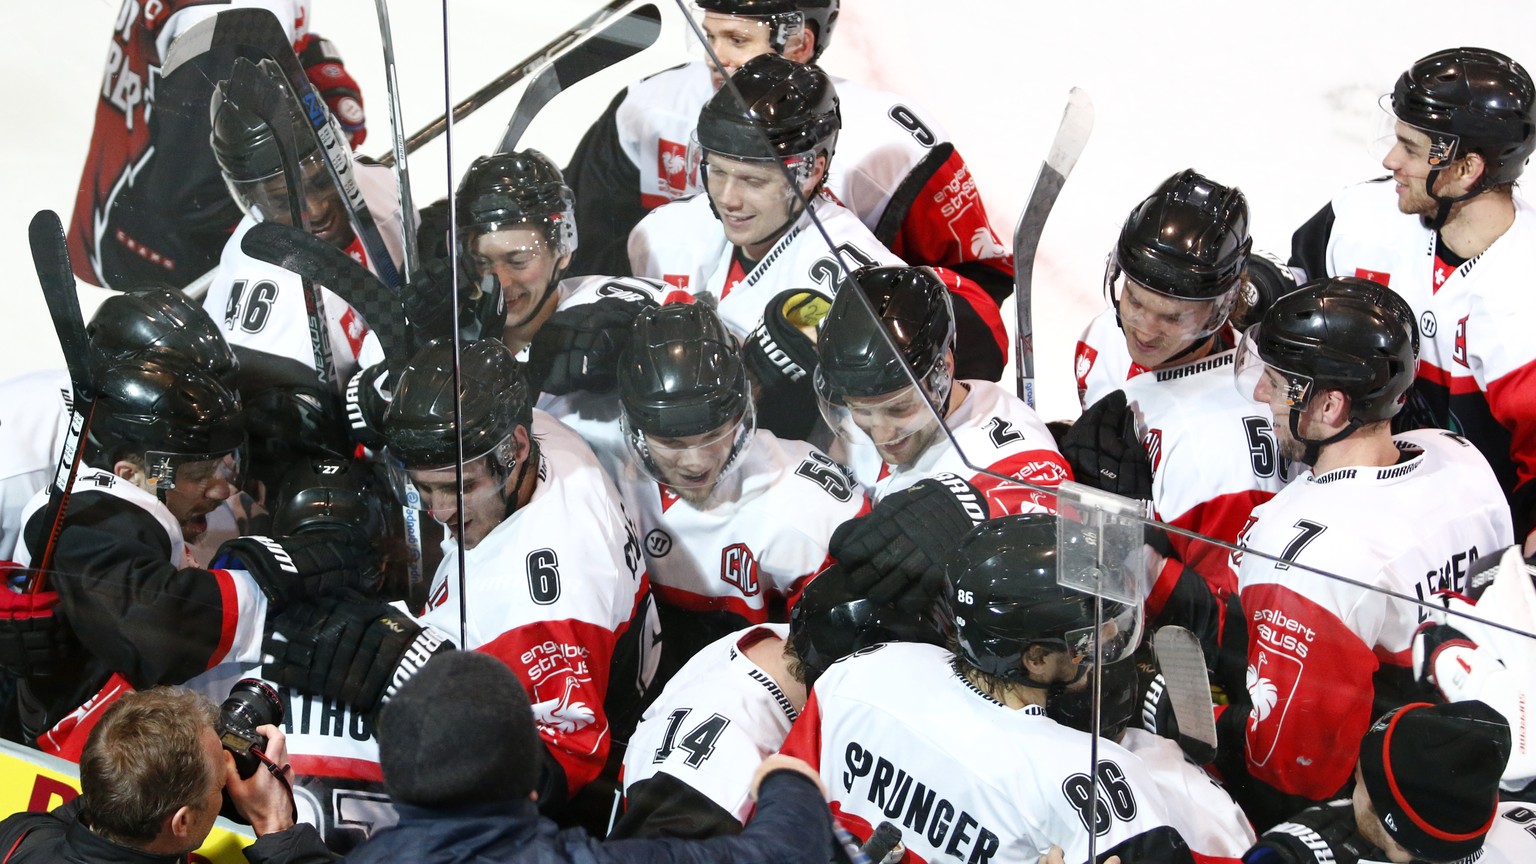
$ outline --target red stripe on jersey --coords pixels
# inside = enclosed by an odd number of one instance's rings
[[[658,584],[652,587],[658,600],[669,606],[693,612],[705,612],[724,611],[740,616],[750,624],[766,623],[768,615],[764,595],[758,595],[760,605],[755,607],[738,595],[719,596],[698,594],[684,590]]]
[[[819,714],[819,704],[816,693],[812,688],[805,705],[801,710],[778,752],[801,759],[810,765],[813,769],[820,770],[821,740],[820,736],[821,722]]]
[[[1054,512],[1056,504],[1054,495],[1000,480],[994,474],[1017,478],[1037,486],[1054,487],[1063,481],[1072,479],[1071,469],[1059,452],[1049,450],[1037,449],[1018,453],[997,462],[988,467],[989,474],[975,474],[970,481],[988,499],[990,515],[994,517],[1022,512],[1024,507],[1043,507]]]
[[[103,716],[106,710],[123,696],[135,690],[120,673],[113,673],[95,695],[56,724],[36,741],[39,750],[67,761],[78,763],[90,732]]]
[[[383,782],[381,766],[375,761],[334,756],[314,755],[291,755],[290,760],[295,773],[307,776],[319,776],[360,780],[374,782]]]
[[[956,302],[963,302],[973,309],[991,334],[1001,353],[1001,361],[1007,363],[1010,343],[998,305],[976,282],[959,274],[941,267],[934,267],[934,271],[942,280]]]
[[[1536,480],[1536,360],[1488,383],[1486,398],[1492,416],[1511,433],[1511,457],[1517,473],[1517,487]]]
[[[1172,525],[1208,537],[1234,543],[1254,508],[1273,497],[1273,492],[1252,489],[1217,496],[1192,508],[1168,522]],[[1170,539],[1181,560],[1201,575],[1219,597],[1237,592],[1237,578],[1230,565],[1230,549],[1170,533]]]
[[[1456,375],[1449,371],[1440,369],[1427,361],[1421,360],[1417,374],[1417,377],[1439,386],[1447,388],[1452,395],[1459,395],[1475,393],[1480,389],[1475,379],[1470,375]]]
[[[227,571],[222,569],[210,571],[215,577],[220,595],[221,617],[219,641],[204,670],[210,669],[222,662],[231,650],[239,624],[239,599],[233,576]]]
[[[682,499],[672,489],[664,484],[658,483],[658,487],[662,512],[666,513],[675,503]]]
[[[649,193],[641,193],[640,198],[642,206],[648,210],[652,210],[665,204],[669,203],[672,199],[666,196]]]

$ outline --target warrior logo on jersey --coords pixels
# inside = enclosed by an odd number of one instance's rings
[[[645,540],[646,552],[653,557],[664,557],[670,552],[673,542],[670,536],[662,529],[656,528],[647,533]]]
[[[686,145],[660,138],[658,142],[658,173],[661,179],[661,187],[659,191],[673,198],[679,197],[686,191],[690,183]]]
[[[760,589],[758,578],[758,564],[753,553],[745,544],[735,543],[723,549],[721,557],[721,580],[737,587],[743,595],[749,597],[756,596]]]
[[[1437,320],[1432,311],[1425,311],[1421,316],[1419,321],[1420,331],[1425,338],[1433,338],[1436,334],[1438,329]]]

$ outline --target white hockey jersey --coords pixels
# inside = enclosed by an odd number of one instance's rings
[[[904,266],[904,262],[878,241],[853,213],[823,192],[812,198],[810,212],[802,214],[749,273],[733,275],[733,246],[727,239],[706,195],[701,194],[655,209],[641,221],[630,235],[628,248],[632,271],[636,276],[657,279],[695,294],[709,293],[719,300],[719,315],[730,330],[743,340],[762,320],[764,307],[778,293],[793,288],[814,288],[829,296],[835,295],[843,272],[865,265]],[[813,212],[837,249],[842,265],[835,261],[820,231],[812,223]]]
[[[1069,864],[1087,861],[1089,826],[1096,828],[1100,855],[1123,843],[1138,842],[1136,860],[1178,860],[1158,852],[1184,845],[1168,820],[1161,791],[1139,759],[1113,742],[1099,740],[1097,769],[1090,759],[1091,736],[1051,721],[1039,705],[1014,710],[986,696],[963,676],[953,655],[941,647],[923,644],[889,643],[858,652],[832,665],[820,678],[781,750],[818,767],[835,816],[852,833],[864,840],[881,821],[889,820],[901,830],[908,861],[1034,864],[1056,844]],[[1090,771],[1101,781],[1096,810],[1089,812]]]
[[[538,482],[531,499],[464,554],[466,622],[461,632],[456,541],[444,539],[444,557],[432,581],[426,610],[419,620],[449,635],[460,647],[487,652],[507,663],[528,690],[542,738],[565,769],[571,793],[599,775],[611,743],[604,705],[616,643],[628,631],[638,605],[649,593],[640,545],[605,473],[580,437],[543,412],[534,410],[533,432],[539,446]]]
[[[1054,496],[1002,481],[990,473],[1020,479],[1037,486],[1052,487],[1072,478],[1070,469],[1045,424],[1025,402],[994,382],[973,379],[955,382],[955,386],[966,386],[970,389],[961,404],[944,420],[956,443],[939,435],[911,465],[903,467],[885,464],[872,444],[863,438],[857,444],[839,436],[832,454],[852,469],[855,479],[872,490],[874,501],[940,473],[953,473],[968,480],[986,496],[992,516],[1032,512],[1054,512]],[[968,465],[983,466],[990,474],[979,473]]]
[[[1157,519],[1208,537],[1235,543],[1253,508],[1272,497],[1305,466],[1296,466],[1279,456],[1268,409],[1241,394],[1235,385],[1233,369],[1235,350],[1228,350],[1196,361],[1136,376],[1120,385],[1136,418],[1136,432],[1146,449],[1152,466],[1154,508]],[[1230,568],[1228,549],[1169,534],[1184,563],[1202,575],[1212,588],[1224,595],[1236,592],[1236,573]]]
[[[629,744],[622,772],[625,790],[664,772],[690,786],[745,824],[754,807],[749,788],[758,764],[780,747],[799,713],[771,676],[748,658],[740,645],[753,634],[766,629],[779,639],[787,639],[788,624],[768,624],[749,627],[712,642],[687,662],[646,711]]]
[[[1496,553],[1513,542],[1509,511],[1488,463],[1468,441],[1449,432],[1419,429],[1394,438],[1407,459],[1390,466],[1338,468],[1320,476],[1305,474],[1253,511],[1239,544],[1271,557],[1235,552],[1242,608],[1248,619],[1248,686],[1254,707],[1246,730],[1249,771],[1281,791],[1326,801],[1347,781],[1356,761],[1360,742],[1373,718],[1374,674],[1382,666],[1409,668],[1413,634],[1428,612],[1382,591],[1428,600],[1435,590],[1463,590],[1466,570],[1477,557]],[[1313,573],[1293,564],[1341,575],[1371,589]]]
[[[1117,321],[1116,310],[1112,307],[1104,310],[1091,321],[1076,344],[1074,359],[1074,371],[1081,408],[1086,409],[1109,393],[1124,386],[1124,382],[1148,370],[1133,361],[1126,346],[1124,334]]]
[[[0,560],[11,560],[19,540],[23,525],[22,510],[37,493],[49,485],[58,461],[68,425],[73,398],[72,388],[68,373],[62,369],[48,369],[31,372],[0,382]]]
[[[242,239],[256,221],[249,216],[243,218],[226,245],[203,305],[231,345],[244,347],[292,359],[312,368],[316,368],[301,276],[279,267],[247,256],[241,248]],[[341,388],[357,369],[383,358],[376,347],[363,351],[369,328],[359,314],[328,289],[322,288],[331,354]],[[383,166],[357,163],[354,177],[379,227],[387,248],[398,266],[402,253],[401,215],[392,173]],[[355,238],[347,253],[366,264],[361,242]]]
[[[651,585],[658,599],[671,606],[693,611],[724,611],[740,617],[744,623],[764,623],[774,600],[792,603],[809,579],[829,563],[827,549],[832,533],[839,525],[869,509],[863,490],[830,458],[805,442],[780,439],[760,428],[737,464],[703,506],[687,502],[627,461],[621,472],[620,493],[633,510],[644,544]]]
[[[1170,823],[1203,860],[1238,859],[1256,842],[1256,834],[1247,817],[1225,789],[1200,767],[1189,760],[1175,741],[1137,728],[1127,728],[1119,743],[1142,761],[1161,794]]]

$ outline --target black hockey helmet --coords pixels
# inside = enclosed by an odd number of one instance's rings
[[[1392,112],[1399,120],[1428,134],[1431,139],[1429,158],[1432,169],[1444,168],[1468,153],[1480,153],[1487,167],[1477,189],[1515,181],[1536,146],[1536,85],[1522,66],[1501,53],[1481,48],[1463,47],[1438,51],[1419,60],[1399,77],[1390,98]]]
[[[1117,303],[1116,285],[1121,274],[1154,292],[1181,300],[1215,301],[1211,316],[1199,336],[1209,335],[1224,323],[1238,295],[1251,246],[1248,207],[1243,193],[1235,187],[1222,186],[1189,168],[1171,176],[1131,211],[1121,230],[1106,270],[1105,289],[1112,303]]]
[[[518,426],[532,424],[532,407],[529,388],[520,365],[508,348],[498,340],[483,340],[462,345],[460,355],[462,425],[455,420],[453,342],[435,339],[419,350],[402,373],[384,415],[383,428],[389,454],[406,469],[437,469],[452,466],[459,456],[457,440],[462,433],[464,462],[492,454],[494,470],[510,469],[515,446],[511,438]]]
[[[341,528],[352,532],[360,544],[370,544],[388,534],[390,522],[383,508],[387,492],[367,465],[358,460],[339,457],[300,458],[283,477],[277,490],[272,529],[275,536],[288,536],[325,528]]]
[[[664,477],[652,459],[652,450],[659,445],[646,438],[680,439],[699,435],[736,424],[722,433],[736,437],[732,450],[721,468],[721,475],[735,465],[750,443],[755,427],[754,407],[740,348],[711,305],[704,302],[666,304],[643,311],[633,322],[629,340],[619,365],[618,385],[626,442],[640,466],[659,481],[675,486],[677,478]],[[705,478],[705,485],[717,481],[718,476]]]
[[[553,249],[561,256],[572,254],[577,248],[574,196],[555,163],[539,151],[529,149],[479,157],[469,166],[457,189],[455,220],[467,249],[473,235],[519,225],[527,225],[539,230]]]
[[[790,159],[798,156],[807,177],[817,155],[825,155],[830,163],[842,121],[837,94],[829,76],[818,67],[800,64],[776,54],[763,54],[748,60],[706,103],[700,113],[695,135],[702,150],[740,159]]]
[[[226,179],[231,182],[263,180],[280,174],[283,170],[279,146],[271,127],[249,107],[266,100],[268,87],[280,91],[284,97],[275,100],[278,116],[294,130],[308,129],[309,122],[298,110],[298,103],[275,61],[267,59],[254,63],[246,58],[237,58],[228,78],[216,83],[210,103],[211,143],[215,157]],[[319,146],[312,135],[296,135],[301,159],[319,153]]]
[[[1030,678],[1021,661],[1030,647],[1037,644],[1055,645],[1071,652],[1076,661],[1112,663],[1134,650],[1140,639],[1140,616],[1134,607],[1106,601],[1103,612],[1105,640],[1094,639],[1094,596],[1058,583],[1057,518],[1046,513],[1003,516],[980,524],[963,539],[946,568],[946,585],[939,602],[940,618],[955,639],[962,660],[986,674],[1040,688],[1049,688],[1057,682],[1038,682]]]
[[[93,368],[99,369],[115,361],[137,355],[166,354],[178,357],[228,383],[232,383],[239,366],[238,360],[215,323],[202,306],[193,302],[180,290],[166,286],[150,286],[113,294],[102,301],[86,327]]]
[[[811,61],[817,60],[829,44],[839,13],[840,0],[696,0],[695,5],[700,9],[733,16],[763,18],[771,29],[770,43],[775,53],[782,53],[788,45],[796,30],[803,26],[810,26],[815,36],[815,45]]]
[[[142,459],[151,484],[161,493],[175,486],[177,467],[183,463],[216,459],[238,453],[245,443],[242,406],[238,395],[207,371],[169,354],[131,357],[107,364],[97,375],[95,409],[88,435],[93,465],[110,470],[113,462],[128,456]]]
[[[943,416],[952,381],[947,358],[956,337],[952,303],[947,287],[930,267],[860,267],[845,278],[821,326],[817,341],[818,366],[813,378],[823,405],[843,406],[845,397],[871,397],[902,390],[910,384],[906,369],[925,387],[930,402]]]
[[[808,583],[791,612],[788,640],[790,648],[799,661],[804,682],[809,688],[835,661],[875,644],[894,641],[944,645],[944,635],[930,614],[904,611],[895,604],[880,604],[851,589],[841,565],[834,563]]]

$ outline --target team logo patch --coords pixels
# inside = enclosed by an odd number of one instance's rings
[[[735,586],[743,595],[748,597],[757,595],[760,589],[758,581],[758,565],[750,548],[741,543],[735,543],[723,549],[721,559],[721,580]]]
[[[645,546],[647,553],[653,557],[664,557],[670,552],[673,542],[669,535],[661,529],[657,528],[648,532],[645,538]]]
[[[658,139],[658,173],[662,181],[660,191],[676,198],[685,192],[689,184],[687,152],[687,145],[663,139]]]
[[[1098,353],[1095,349],[1079,340],[1075,360],[1075,373],[1080,394],[1085,393],[1087,388],[1087,377],[1096,361]]]
[[[1389,287],[1390,279],[1390,273],[1375,271],[1363,268],[1356,268],[1354,276],[1364,279]]]
[[[1424,337],[1429,338],[1433,338],[1437,332],[1437,320],[1432,311],[1426,311],[1420,316],[1419,323],[1421,332]]]

